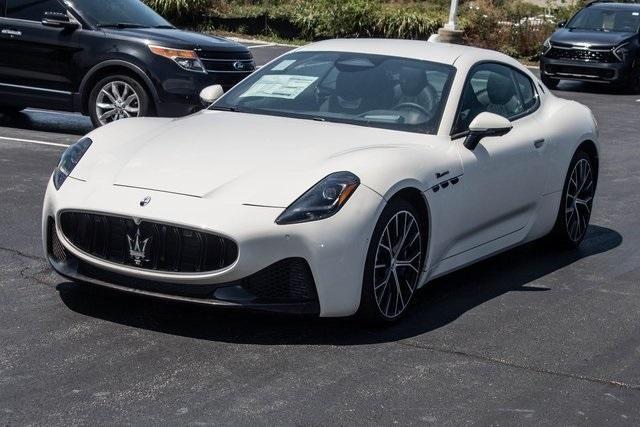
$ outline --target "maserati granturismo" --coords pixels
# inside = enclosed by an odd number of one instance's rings
[[[141,118],[122,120],[91,132],[65,151],[49,182],[44,205],[42,230],[46,254],[53,268],[67,279],[133,293],[211,305],[335,317],[355,315],[383,323],[399,319],[407,310],[416,291],[431,280],[518,245],[547,236],[559,246],[575,249],[585,237],[591,214],[599,171],[598,126],[588,107],[556,97],[535,75],[515,60],[500,53],[469,47],[410,40],[327,40],[306,46],[277,58],[224,94],[216,85],[203,90],[201,98],[211,105],[205,110],[181,119]]]

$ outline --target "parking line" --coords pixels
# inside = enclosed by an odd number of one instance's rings
[[[274,44],[265,44],[261,45],[259,45],[245,46],[249,49],[252,49],[268,47],[277,46]]]
[[[17,138],[8,137],[4,137],[0,136],[0,140],[9,141],[13,141],[27,143],[35,144],[40,145],[51,146],[67,148],[70,145],[66,144],[56,143],[44,141],[33,140]]]

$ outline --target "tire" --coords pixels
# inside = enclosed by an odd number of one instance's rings
[[[92,121],[95,127],[99,127],[121,119],[133,117],[144,117],[149,115],[150,109],[150,98],[147,92],[144,88],[137,80],[125,75],[113,75],[105,78],[96,83],[91,92],[89,98],[88,110]]]
[[[364,270],[361,302],[357,317],[369,323],[382,324],[390,324],[400,319],[407,311],[417,287],[425,256],[424,242],[426,242],[425,226],[421,222],[418,210],[406,200],[396,199],[387,205],[380,217],[372,235]],[[404,244],[401,236],[405,235]]]
[[[636,68],[630,72],[630,75],[626,78],[621,86],[621,90],[626,93],[635,95],[640,93],[640,68]]]
[[[541,80],[549,89],[556,89],[558,86],[560,81],[561,80],[548,77],[543,74],[542,73]]]
[[[579,150],[574,156],[570,164],[563,189],[561,202],[555,225],[550,237],[555,245],[565,249],[575,249],[580,245],[586,234],[590,221],[596,182],[595,171],[593,160],[586,152]]]

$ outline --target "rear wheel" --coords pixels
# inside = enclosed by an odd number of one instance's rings
[[[365,320],[377,323],[391,323],[402,317],[406,312],[416,290],[422,269],[425,249],[422,244],[425,240],[424,228],[420,221],[420,216],[416,208],[410,203],[400,198],[389,204],[383,212],[373,233],[365,265],[361,303],[358,315]]]
[[[590,221],[595,191],[595,178],[593,161],[588,154],[583,151],[578,151],[574,156],[570,165],[563,191],[561,205],[552,235],[555,242],[565,248],[575,248],[579,246],[586,234]]]
[[[544,84],[550,89],[555,89],[558,87],[560,80],[558,79],[551,78],[543,74],[542,73],[541,79]]]
[[[150,110],[150,99],[146,91],[138,81],[128,76],[122,75],[115,75],[104,78],[95,85],[90,95],[89,102],[89,111],[94,126],[99,127],[122,119],[147,116]]]

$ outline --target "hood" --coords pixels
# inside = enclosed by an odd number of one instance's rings
[[[330,173],[346,170],[355,173],[365,185],[382,180],[395,180],[396,167],[402,172],[413,161],[428,171],[427,160],[442,143],[437,137],[349,125],[278,117],[214,111],[205,111],[186,118],[173,120],[159,119],[129,119],[100,129],[89,135],[95,142],[71,175],[95,185],[117,185],[214,199],[222,203],[245,204],[280,207],[286,207],[312,186]]]
[[[551,36],[551,41],[555,43],[561,43],[571,45],[583,46],[587,44],[594,46],[612,47],[620,44],[635,36],[635,33],[617,32],[608,32],[572,29],[563,28],[557,31]]]
[[[136,28],[126,28],[122,29],[108,28],[101,29],[107,34],[116,36],[125,37],[146,41],[149,44],[158,44],[164,46],[175,48],[190,49],[198,49],[216,51],[248,52],[247,48],[240,44],[224,38],[176,29]]]

